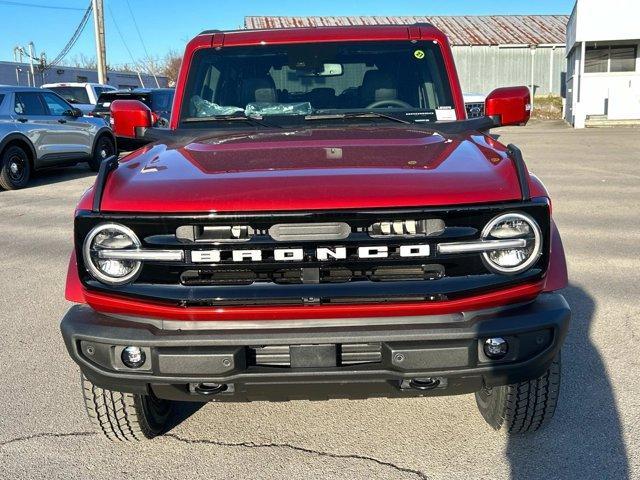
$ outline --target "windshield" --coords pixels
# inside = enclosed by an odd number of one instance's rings
[[[153,111],[160,112],[166,112],[170,111],[173,99],[174,91],[157,91],[152,94],[151,99],[151,107]]]
[[[55,92],[66,100],[70,103],[75,104],[91,104],[85,87],[59,86],[56,87],[49,87],[49,89]]]
[[[397,117],[413,121],[456,120],[455,112],[450,88],[439,46],[432,42],[387,41],[358,43],[328,43],[293,45],[271,45],[200,50],[194,55],[181,111],[181,122],[201,124],[227,117],[272,117],[269,121],[287,122],[292,116],[306,119],[331,118],[330,114],[353,118],[360,113],[378,113],[375,118]]]

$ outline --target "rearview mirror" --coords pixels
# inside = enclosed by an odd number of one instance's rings
[[[137,129],[146,128],[150,128],[153,124],[153,117],[152,112],[147,105],[137,100],[114,100],[110,106],[110,126],[117,137],[137,138]]]
[[[498,126],[519,125],[525,125],[530,118],[531,112],[531,100],[529,88],[521,85],[516,87],[506,87],[493,90],[487,97],[485,101],[485,115],[493,118]]]
[[[341,76],[343,73],[343,68],[342,64],[334,63],[323,63],[318,71],[309,71],[301,70],[301,76],[314,77],[320,77]]]

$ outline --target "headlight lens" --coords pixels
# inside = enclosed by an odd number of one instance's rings
[[[522,239],[526,240],[526,246],[519,248],[499,249],[483,253],[485,264],[491,269],[500,273],[509,274],[514,274],[522,272],[532,266],[539,257],[542,251],[542,237],[540,228],[533,218],[523,213],[507,213],[499,216],[490,221],[485,227],[482,233],[482,240],[495,240]]]
[[[107,259],[100,257],[100,252],[105,250],[138,249],[141,245],[140,241],[132,230],[120,224],[102,224],[93,228],[86,237],[83,247],[83,256],[86,268],[98,280],[109,285],[121,285],[129,282],[140,272],[141,262],[134,260]]]

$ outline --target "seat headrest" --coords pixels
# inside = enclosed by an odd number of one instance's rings
[[[385,100],[390,100],[397,99],[397,87],[391,75],[378,70],[368,70],[364,76],[362,86],[362,97],[365,103],[370,103]]]
[[[308,97],[313,107],[318,108],[331,108],[335,102],[335,88],[322,87],[320,88],[315,88],[308,93]]]
[[[243,80],[240,95],[241,102],[245,105],[249,103],[258,102],[274,103],[277,102],[277,94],[274,81],[269,75],[265,77],[255,78],[247,78]]]

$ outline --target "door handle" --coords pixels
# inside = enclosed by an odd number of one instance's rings
[[[58,123],[59,123],[63,124],[68,122],[64,119],[58,119]]]
[[[21,117],[16,119],[18,120],[16,121],[18,121],[22,123],[26,123],[28,120],[27,118]]]

